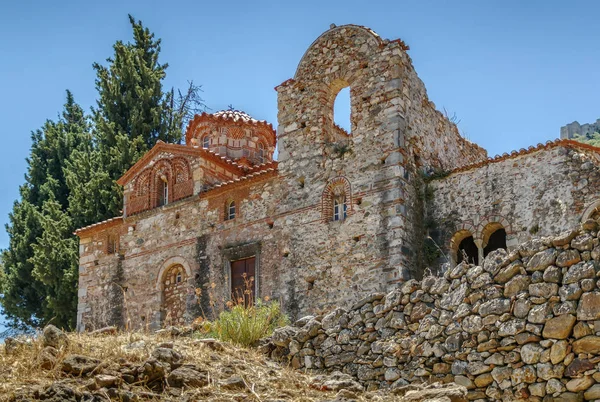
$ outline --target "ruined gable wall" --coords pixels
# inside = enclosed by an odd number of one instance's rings
[[[296,299],[290,301],[297,313],[317,310],[354,299],[370,291],[385,289],[388,284],[401,279],[409,250],[400,248],[399,242],[409,242],[410,236],[405,225],[405,156],[400,143],[405,127],[399,104],[402,95],[400,71],[391,67],[393,57],[398,58],[403,51],[398,43],[384,45],[380,38],[364,27],[344,26],[330,29],[311,45],[299,64],[295,77],[278,87],[278,118],[279,168],[286,191],[282,195],[277,214],[284,215],[294,210],[305,209],[304,215],[289,216],[283,229],[285,238],[289,239],[289,256],[283,260],[283,281]],[[342,177],[350,183],[352,203],[348,218],[343,222],[331,222],[331,211],[322,211],[322,195],[328,183]],[[345,86],[350,86],[352,131],[348,136],[334,127],[333,120],[333,104],[338,93]]]
[[[438,230],[443,234],[435,240],[446,250],[455,231],[463,229],[470,230],[480,248],[486,224],[498,222],[505,226],[509,248],[534,236],[547,236],[577,225],[585,209],[600,198],[600,172],[598,155],[593,152],[562,146],[550,146],[519,156],[506,158],[480,167],[454,173],[445,178],[432,181],[429,185],[433,191],[429,206]]]

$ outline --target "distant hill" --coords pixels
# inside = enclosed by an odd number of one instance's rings
[[[597,119],[595,123],[591,123],[581,124],[575,121],[560,128],[560,139],[573,139],[576,135],[585,136],[590,136],[596,133],[600,132],[600,119]]]

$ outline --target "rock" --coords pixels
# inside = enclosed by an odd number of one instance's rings
[[[67,373],[72,375],[79,376],[86,374],[93,371],[100,365],[101,361],[97,359],[81,355],[68,355],[62,362],[61,370]]]
[[[54,383],[42,391],[36,400],[42,400],[48,402],[79,402],[82,398],[82,394],[70,385],[61,383]],[[30,401],[32,400],[28,399],[27,400],[23,400],[23,402]]]
[[[568,365],[564,373],[566,377],[576,377],[591,369],[595,367],[595,364],[586,359],[580,359],[576,358]]]
[[[541,251],[532,256],[528,262],[526,268],[528,272],[539,271],[543,271],[549,266],[554,264],[558,253],[554,248]]]
[[[514,302],[513,309],[513,314],[518,318],[523,318],[527,317],[531,308],[531,303],[528,299],[524,298],[519,298]]]
[[[146,383],[151,383],[156,380],[160,380],[164,379],[167,374],[169,370],[168,364],[161,362],[154,358],[149,358],[137,369],[138,375],[141,380]]]
[[[90,335],[113,335],[117,334],[118,330],[117,327],[113,326],[107,326],[90,332]]]
[[[385,371],[384,378],[387,381],[391,382],[395,381],[401,377],[401,373],[399,369],[395,367],[390,367]]]
[[[467,283],[462,283],[456,290],[450,291],[442,297],[441,301],[441,305],[445,308],[453,311],[462,303],[466,296],[469,288]]]
[[[244,381],[240,376],[235,375],[228,378],[220,383],[221,388],[229,390],[241,389],[245,389],[246,385]]]
[[[480,388],[484,388],[493,383],[494,379],[490,373],[483,373],[485,374],[478,375],[474,380],[475,385]]]
[[[562,378],[565,369],[565,365],[553,365],[549,363],[538,363],[537,366],[537,377],[545,381],[546,381],[552,378],[558,378],[558,379]]]
[[[465,318],[462,323],[462,327],[464,331],[471,334],[476,333],[482,330],[483,326],[482,321],[480,316],[473,315]]]
[[[208,381],[206,373],[199,371],[195,367],[186,365],[177,368],[170,373],[167,378],[167,382],[171,387],[180,388],[186,387],[187,388],[194,388],[203,387],[208,385]]]
[[[299,330],[295,328],[290,326],[286,326],[279,328],[275,329],[271,337],[271,341],[277,346],[283,347],[287,347],[291,341],[296,335]]]
[[[49,370],[53,369],[56,365],[57,361],[58,350],[51,346],[47,346],[38,354],[38,361],[39,365],[42,369]]]
[[[43,346],[50,346],[59,349],[60,347],[68,344],[68,339],[65,333],[53,325],[49,325],[44,328],[43,333]]]
[[[499,384],[508,379],[510,379],[512,372],[512,367],[502,366],[500,367],[496,367],[492,370],[491,374],[495,381]]]
[[[321,322],[322,328],[326,331],[331,329],[338,325],[340,318],[346,313],[345,309],[337,308],[324,316]]]
[[[568,352],[569,343],[565,340],[559,340],[552,345],[550,352],[550,360],[552,364],[557,364],[563,361],[566,356]]]
[[[553,394],[562,392],[565,390],[565,386],[557,379],[555,378],[551,378],[546,384],[546,392],[549,394]]]
[[[509,299],[492,299],[492,300],[482,303],[479,309],[479,314],[483,317],[492,314],[497,314],[499,315],[510,311],[511,303]]]
[[[326,390],[338,391],[344,389],[354,392],[363,392],[364,388],[361,384],[356,381],[355,378],[347,374],[335,371],[328,375],[319,375],[314,378],[313,383],[318,388]]]
[[[552,244],[556,247],[561,247],[565,245],[570,244],[571,240],[577,236],[578,232],[575,230],[569,230],[561,233],[552,240]]]
[[[563,278],[563,284],[567,284],[576,283],[583,279],[590,279],[595,277],[595,271],[593,263],[587,262],[579,262],[569,268],[567,272]]]
[[[489,273],[493,276],[497,274],[502,267],[508,262],[508,252],[504,249],[500,248],[493,251],[486,256],[482,266],[484,270]]]
[[[510,298],[516,295],[521,292],[528,290],[529,285],[531,282],[530,276],[526,275],[520,275],[515,277],[509,281],[505,284],[504,293],[504,297]]]
[[[557,295],[559,288],[557,284],[553,283],[547,283],[541,282],[543,283],[537,283],[529,285],[528,289],[531,296],[549,298],[550,296]]]
[[[572,249],[568,249],[560,252],[556,260],[556,265],[559,267],[568,267],[577,263],[581,261],[581,259],[579,251]]]
[[[456,384],[445,384],[435,383],[420,389],[406,391],[402,402],[423,402],[428,401],[432,402],[437,401],[466,402],[468,401],[467,396],[467,390],[466,388]]]
[[[94,377],[95,382],[98,387],[101,388],[109,388],[114,386],[118,386],[120,382],[119,378],[115,376],[102,374],[99,374]]]
[[[545,270],[543,272],[543,279],[545,282],[552,283],[560,283],[562,280],[562,275],[561,271],[558,267],[554,266],[550,266]]]
[[[152,353],[152,357],[161,362],[169,365],[172,370],[182,365],[183,360],[183,356],[178,352],[170,348],[166,348],[158,347]]]
[[[518,260],[513,262],[506,267],[501,269],[494,278],[494,281],[497,283],[504,284],[514,277],[515,275],[519,274],[523,269],[523,273],[525,273],[523,266],[520,260]]]
[[[578,300],[583,292],[581,288],[577,282],[572,284],[564,285],[559,290],[559,295],[562,301]]]
[[[589,320],[596,320],[600,319],[600,292],[588,292],[583,294],[581,298],[578,306],[577,315],[577,319],[582,321]]]
[[[576,321],[576,316],[565,314],[560,316],[553,318],[547,321],[544,327],[542,334],[543,338],[558,339],[564,339],[568,338]]]
[[[502,337],[513,336],[525,330],[525,321],[521,319],[514,319],[505,322],[501,324],[498,330],[498,335]]]
[[[584,233],[574,238],[571,242],[571,247],[580,251],[591,251],[593,248],[593,239],[592,235],[588,233]]]
[[[541,354],[544,349],[540,345],[531,343],[526,345],[522,346],[521,351],[521,357],[522,361],[526,364],[535,364],[539,362]]]
[[[586,336],[582,338],[575,340],[572,345],[574,353],[585,353],[598,354],[600,351],[600,337],[591,335],[590,336]]]
[[[544,324],[547,320],[547,319],[552,317],[551,309],[547,303],[535,306],[529,311],[528,315],[527,320],[532,323],[539,324]]]
[[[5,353],[8,354],[13,354],[18,353],[21,349],[22,348],[27,347],[31,347],[31,343],[25,340],[18,339],[13,337],[8,337],[4,339],[4,345]]]
[[[581,338],[588,335],[592,335],[594,333],[592,329],[590,328],[586,322],[578,322],[574,327],[573,332],[573,336],[577,339]]]
[[[572,379],[566,383],[566,387],[568,391],[573,392],[577,392],[584,391],[591,387],[595,383],[594,379],[590,376],[584,376],[584,377]]]
[[[454,377],[454,382],[459,385],[464,387],[467,389],[474,389],[477,387],[476,386],[472,380],[465,376],[461,375],[458,375]]]
[[[585,390],[584,396],[585,400],[595,400],[600,399],[600,384],[596,384],[592,386],[586,391]]]

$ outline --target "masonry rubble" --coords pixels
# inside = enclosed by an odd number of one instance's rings
[[[434,382],[454,382],[468,388],[468,400],[485,401],[579,401],[600,399],[600,227],[596,221],[588,220],[577,230],[568,231],[554,237],[537,238],[522,244],[509,253],[502,249],[494,251],[478,266],[462,263],[447,269],[441,277],[427,276],[422,281],[410,280],[388,293],[374,293],[346,309],[338,308],[322,316],[306,316],[290,326],[276,330],[272,337],[269,352],[273,358],[288,359],[295,368],[330,372],[339,371],[350,375],[368,389],[401,387],[411,383]]]

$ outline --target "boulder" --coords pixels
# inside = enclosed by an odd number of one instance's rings
[[[167,382],[171,387],[180,388],[186,387],[187,388],[194,388],[203,387],[208,385],[208,379],[207,374],[198,370],[192,366],[181,366],[174,370],[169,374],[167,378]]]
[[[63,360],[61,368],[62,371],[72,375],[79,376],[86,374],[93,371],[100,365],[101,361],[97,359],[82,355],[69,355]]]
[[[569,337],[574,326],[576,321],[576,317],[572,315],[568,314],[564,314],[557,317],[552,318],[547,321],[544,327],[542,334],[543,338],[560,339],[565,339]]]
[[[43,342],[44,346],[50,346],[59,349],[60,347],[68,344],[68,339],[65,333],[53,325],[47,325],[43,330]]]

